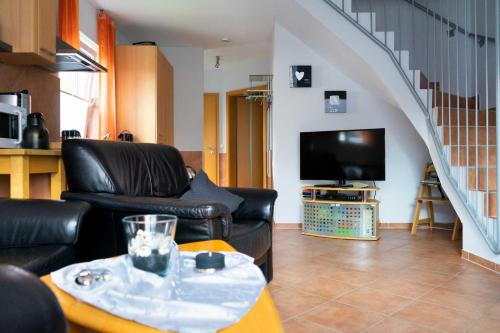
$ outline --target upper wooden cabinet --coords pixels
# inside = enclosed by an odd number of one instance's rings
[[[170,63],[156,46],[118,46],[116,50],[116,67],[117,133],[127,130],[133,134],[135,142],[156,143],[174,145],[173,124],[174,119],[173,110],[173,69]]]
[[[3,62],[13,64],[22,64],[31,65],[47,63],[47,62],[54,63],[56,60],[56,35],[57,13],[57,0],[0,0],[0,39],[13,47],[13,53],[0,53],[0,58]]]

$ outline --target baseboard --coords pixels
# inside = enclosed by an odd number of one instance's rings
[[[302,228],[302,223],[274,223],[273,228],[279,230],[301,230]]]
[[[389,229],[398,230],[410,230],[413,223],[409,222],[397,222],[395,223],[380,223],[379,226],[380,229],[391,230]],[[435,226],[438,229],[448,229],[452,230],[453,226],[453,223],[436,223]],[[427,227],[426,226],[422,229],[426,229]],[[419,225],[419,229],[421,228]]]
[[[411,223],[407,222],[404,222],[400,223],[379,223],[379,228],[382,229],[392,229],[405,230],[409,230],[411,227]]]
[[[412,223],[408,222],[404,222],[400,223],[380,223],[379,226],[380,229],[391,230],[410,230]],[[274,223],[274,229],[281,230],[291,230],[289,229],[297,230],[302,229],[302,223]],[[437,224],[439,228],[451,229],[453,226],[453,224],[447,223],[441,223]]]
[[[467,251],[463,250],[462,251],[462,257],[463,259],[468,261],[481,267],[496,273],[500,275],[500,264],[495,263],[486,259],[473,254]]]

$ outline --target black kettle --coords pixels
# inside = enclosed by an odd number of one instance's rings
[[[49,149],[49,133],[47,128],[46,128],[42,113],[32,113],[27,116],[27,127],[23,131],[23,136],[22,147],[26,149]]]

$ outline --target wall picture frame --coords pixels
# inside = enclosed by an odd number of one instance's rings
[[[325,113],[347,113],[347,91],[325,91],[324,96],[324,101]]]
[[[312,65],[291,65],[289,71],[289,75],[290,79],[289,80],[290,88],[308,88],[312,87]]]

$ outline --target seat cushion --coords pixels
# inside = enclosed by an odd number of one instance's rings
[[[63,245],[46,245],[48,246],[43,246],[24,248],[16,248],[0,249],[0,264],[9,264],[20,267],[33,273],[40,276],[44,275],[75,262],[76,258],[75,250],[72,247]]]
[[[243,222],[234,221],[232,228],[232,235],[229,243],[238,250],[238,251],[250,256],[257,260],[263,257],[271,247],[271,230],[268,222],[259,220],[247,220]]]

